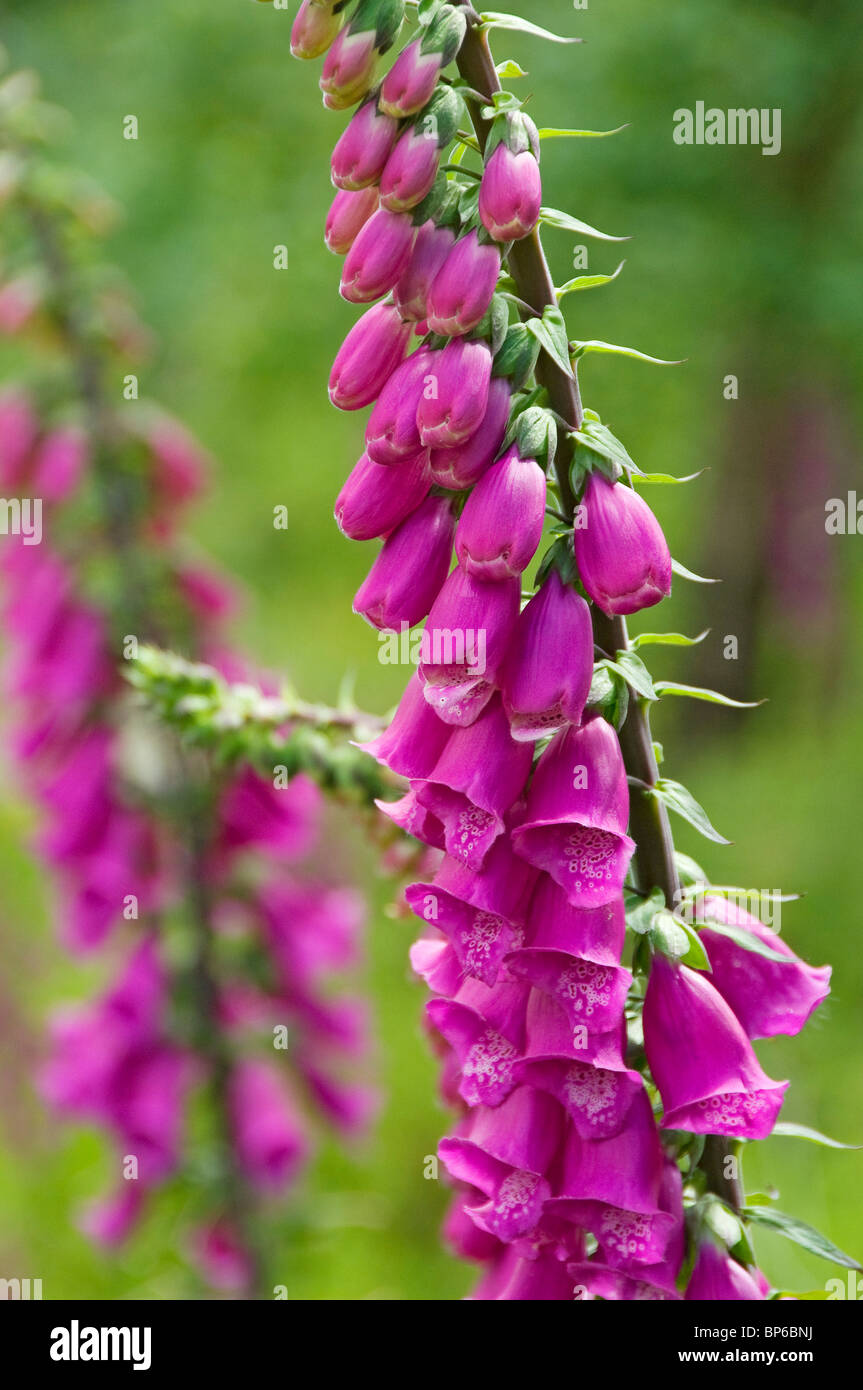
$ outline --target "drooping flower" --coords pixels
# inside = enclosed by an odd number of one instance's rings
[[[456,532],[456,552],[460,565],[479,580],[497,580],[520,575],[533,558],[542,535],[546,502],[546,477],[534,459],[522,457],[514,444],[506,453],[483,474],[468,498]]]
[[[488,345],[482,340],[453,339],[441,352],[434,353],[430,361],[423,390],[417,408],[417,422],[423,446],[431,448],[451,447],[465,442],[476,432],[486,412],[491,375],[492,359]]]
[[[293,24],[291,35],[291,53],[299,59],[312,59],[323,55],[331,45],[339,32],[344,16],[344,6],[336,0],[303,0]]]
[[[354,303],[369,303],[387,293],[395,286],[408,265],[416,231],[409,214],[394,213],[381,206],[363,225],[357,234],[347,254],[343,268],[340,289],[342,297]]]
[[[382,85],[380,101],[383,110],[394,116],[405,117],[420,111],[431,97],[442,69],[456,56],[465,34],[466,22],[464,11],[445,4],[422,36],[406,46],[385,78]]]
[[[335,518],[343,534],[354,540],[363,541],[386,536],[417,508],[427,494],[431,482],[427,450],[404,459],[397,467],[382,466],[364,454],[352,471],[337,498],[334,511]]]
[[[442,586],[449,570],[455,524],[451,498],[430,495],[389,536],[354,598],[354,610],[376,628],[401,630],[402,625],[412,626],[426,617]]]
[[[751,935],[771,951],[780,955],[782,960],[768,958],[754,950],[747,950],[720,932],[707,927],[699,933],[711,963],[711,983],[728,1003],[749,1037],[754,1039],[786,1034],[792,1036],[799,1033],[813,1012],[829,993],[830,967],[813,967],[800,960],[776,932],[723,896],[713,895],[705,898],[704,913],[706,921],[735,928]]]
[[[497,457],[506,433],[511,403],[510,385],[506,378],[493,376],[490,382],[485,414],[473,434],[463,443],[449,447],[436,448],[431,451],[429,463],[434,482],[443,487],[458,491],[469,488],[480,479]]]
[[[763,1301],[765,1296],[752,1274],[726,1251],[722,1250],[708,1237],[699,1244],[697,1257],[684,1294],[685,1301]]]
[[[495,290],[500,269],[500,252],[494,244],[480,242],[478,231],[469,232],[456,242],[434,280],[428,295],[428,324],[431,331],[450,337],[463,335],[478,325],[488,310]]]
[[[403,317],[417,323],[426,319],[428,311],[428,295],[431,284],[445,261],[455,242],[455,233],[450,227],[437,225],[433,219],[428,219],[419,227],[409,261],[394,290],[394,300]]]
[[[399,130],[398,121],[380,111],[373,97],[360,106],[336,144],[331,161],[332,180],[336,188],[355,191],[380,182],[382,174],[398,137]]]
[[[333,404],[343,410],[355,410],[371,404],[379,395],[388,380],[405,356],[412,329],[391,303],[376,304],[364,314],[350,330],[335,358],[329,381],[329,395]]]
[[[789,1083],[773,1081],[761,1068],[743,1028],[724,999],[703,974],[657,954],[651,968],[643,1015],[645,1046],[649,1066],[663,1099],[665,1127],[751,1139],[765,1138],[771,1131]]]
[[[448,577],[430,611],[425,630],[423,658],[420,667],[425,683],[425,697],[445,722],[462,725],[470,724],[486,706],[492,697],[519,609],[520,585],[516,578],[490,584],[476,580],[458,565]]]
[[[538,222],[542,198],[542,186],[539,168],[539,141],[535,126],[521,111],[508,115],[505,133],[487,157],[479,193],[479,211],[482,224],[498,243],[519,240],[529,235]]]
[[[334,254],[345,255],[350,249],[364,226],[379,208],[379,194],[376,186],[371,186],[357,192],[339,191],[335,196],[327,216],[325,227],[325,244]]]
[[[503,700],[515,739],[531,741],[556,732],[566,724],[580,724],[593,676],[594,639],[589,607],[573,588],[563,583],[557,570],[553,567],[544,583],[522,611],[515,629],[501,680]]]
[[[671,592],[672,576],[671,557],[661,529],[647,503],[633,489],[621,483],[611,483],[600,472],[592,472],[588,480],[583,498],[584,524],[574,529],[575,558],[581,580],[593,601],[607,614],[632,614],[657,603]]]
[[[530,862],[549,873],[564,890],[573,906],[594,907],[612,901],[620,892],[635,843],[626,834],[629,804],[628,789],[620,748],[612,727],[603,718],[593,717],[580,727],[561,730],[539,759],[529,792],[524,817],[513,831],[513,848]]]

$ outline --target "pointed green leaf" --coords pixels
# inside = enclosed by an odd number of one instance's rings
[[[480,16],[481,28],[486,31],[494,29],[500,29],[520,32],[559,43],[569,44],[582,42],[581,38],[559,36],[518,16],[499,12],[482,12]]]
[[[576,342],[574,346],[576,352],[580,355],[590,352],[604,353],[620,355],[658,365],[681,365],[686,359],[672,360],[660,359],[631,348],[624,346],[611,344],[598,340]],[[619,240],[623,238],[613,238]]]
[[[690,571],[677,561],[672,559],[671,563],[673,572],[682,578],[701,584],[712,584],[722,582],[719,580],[700,576]]]
[[[674,695],[693,698],[711,702],[734,708],[756,708],[765,701],[745,702],[738,701],[722,694],[711,690],[668,681],[658,681],[655,688],[661,695]]]
[[[685,484],[695,480],[700,477],[705,470],[701,470],[691,475],[680,477],[663,473],[656,473],[642,474],[638,475],[638,480],[646,484],[667,485]]]
[[[568,281],[561,287],[555,291],[558,301],[562,300],[568,294],[596,287],[600,287],[610,283],[616,279],[622,271],[625,261],[621,261],[613,273],[578,276]]]
[[[617,134],[628,128],[629,122],[614,129],[600,131],[554,128],[540,128],[538,134],[540,139],[578,138],[603,138]]]
[[[814,1228],[796,1218],[791,1217],[773,1208],[754,1206],[745,1206],[742,1212],[744,1218],[765,1227],[776,1231],[803,1248],[824,1259],[846,1268],[859,1270],[863,1267],[854,1258],[843,1251]]]
[[[523,77],[528,75],[516,60],[510,59],[506,59],[496,65],[497,74],[500,79],[504,80]]]
[[[640,695],[649,700],[656,700],[656,690],[649,672],[641,658],[634,652],[628,650],[617,653],[615,661],[609,663],[613,669],[622,674],[632,688]]]
[[[648,933],[658,912],[665,909],[665,900],[661,889],[654,888],[647,899],[634,896],[627,905],[626,912],[627,925],[640,936]]]
[[[684,886],[697,885],[702,889],[706,882],[706,876],[700,865],[691,857],[679,851],[675,851],[675,862],[681,882]]]
[[[688,821],[706,838],[721,844],[732,843],[721,835],[712,825],[705,811],[686,788],[678,782],[663,778],[659,780],[651,790],[653,794],[660,798],[667,807]]]
[[[778,1122],[771,1132],[771,1136],[796,1137],[801,1138],[828,1148],[846,1150],[858,1150],[863,1149],[863,1145],[856,1145],[843,1143],[823,1134],[812,1128],[790,1122]]]
[[[573,374],[568,352],[567,333],[562,311],[552,306],[547,306],[541,318],[532,318],[527,321],[527,328],[560,369],[570,378]]]
[[[574,232],[608,242],[617,242],[629,240],[629,237],[620,237],[604,233],[576,218],[558,209],[543,207],[540,211],[540,221],[545,224],[560,229]]]
[[[582,445],[593,453],[618,465],[615,476],[619,476],[620,468],[625,468],[637,474],[639,470],[621,441],[601,422],[592,420],[584,423],[580,430],[572,431],[570,436],[577,445]]]
[[[702,642],[710,632],[708,628],[693,638],[677,633],[644,633],[633,636],[630,640],[630,646],[634,650],[647,645],[661,645],[691,647]],[[658,690],[662,683],[655,684]]]

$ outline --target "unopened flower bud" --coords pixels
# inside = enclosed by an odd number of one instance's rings
[[[336,187],[349,190],[357,190],[379,182],[398,135],[398,121],[380,112],[373,98],[364,103],[354,115],[334,148],[331,163],[332,181]]]
[[[574,530],[575,558],[581,580],[591,599],[607,614],[630,614],[654,605],[671,593],[672,575],[671,558],[662,530],[647,503],[631,488],[621,483],[612,483],[598,472],[592,472],[583,496],[584,525]]]
[[[545,513],[546,479],[542,470],[532,458],[523,459],[514,446],[483,475],[470,494],[458,525],[456,548],[459,562],[466,571],[479,580],[492,581],[520,575],[533,558],[542,535]]]
[[[333,405],[342,410],[360,409],[375,400],[405,355],[413,326],[404,320],[393,304],[376,304],[360,318],[347,335],[336,357],[329,380],[329,394]]]
[[[379,298],[393,288],[407,267],[415,238],[416,231],[410,216],[380,208],[363,226],[347,255],[342,274],[340,292],[345,299],[357,303],[367,303]]]
[[[490,306],[500,270],[500,252],[494,244],[482,244],[475,229],[457,241],[433,283],[428,298],[428,320],[431,331],[449,337],[463,335],[480,323]]]
[[[378,187],[372,186],[357,192],[341,191],[336,194],[327,217],[325,231],[325,245],[335,254],[344,255],[349,251],[362,228],[378,208]]]

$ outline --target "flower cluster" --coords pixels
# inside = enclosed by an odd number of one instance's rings
[[[295,871],[319,840],[323,797],[305,775],[279,783],[242,764],[217,775],[141,714],[119,669],[141,642],[159,635],[209,658],[226,677],[248,679],[244,664],[226,642],[223,621],[236,599],[223,578],[188,558],[177,531],[184,509],[204,487],[208,459],[179,423],[143,404],[109,411],[98,384],[113,344],[107,324],[96,334],[75,327],[81,289],[71,246],[81,239],[74,210],[38,204],[38,151],[7,152],[7,234],[17,256],[47,254],[43,277],[51,290],[24,316],[2,318],[28,364],[26,381],[0,396],[0,485],[5,496],[21,499],[18,516],[37,506],[40,532],[23,527],[3,542],[5,691],[14,719],[12,739],[23,786],[42,811],[37,851],[52,873],[62,943],[77,956],[104,950],[113,979],[98,999],[58,1016],[40,1086],[60,1114],[102,1127],[116,1148],[114,1189],[85,1214],[85,1230],[108,1246],[127,1237],[159,1186],[191,1172],[197,1201],[185,1242],[191,1260],[212,1286],[243,1293],[262,1288],[259,1201],[289,1189],[309,1156],[315,1115],[349,1135],[366,1124],[374,1099],[354,1064],[368,1052],[368,1024],[358,1002],[332,993],[334,978],[358,962],[362,931],[362,904],[354,893]],[[205,1160],[188,1138],[188,1111],[207,1095],[211,1120]],[[60,338],[68,380],[30,351],[50,333]],[[14,282],[0,298],[8,307]],[[74,386],[89,382],[83,400]]]
[[[329,108],[361,103],[335,146],[331,174],[338,191],[327,222],[326,245],[345,257],[340,293],[367,309],[337,354],[329,385],[332,403],[348,411],[371,405],[363,454],[335,503],[338,525],[349,538],[384,541],[353,606],[375,628],[402,631],[425,621],[419,660],[390,727],[365,749],[407,784],[404,796],[381,811],[440,856],[435,875],[406,889],[407,902],[425,926],[411,959],[433,994],[426,1016],[443,1064],[443,1091],[460,1116],[438,1151],[456,1192],[446,1234],[458,1252],[486,1268],[475,1297],[489,1299],[763,1299],[766,1289],[736,1211],[716,1220],[720,1197],[700,1163],[706,1139],[756,1140],[771,1132],[787,1083],[768,1078],[750,1040],[798,1030],[827,991],[829,971],[808,968],[752,917],[735,915],[721,896],[708,899],[706,930],[687,932],[651,881],[632,891],[629,770],[593,664],[596,626],[655,605],[671,591],[672,560],[660,527],[620,461],[622,448],[592,414],[562,420],[547,384],[567,347],[555,301],[541,320],[509,321],[537,304],[517,278],[526,256],[545,274],[536,232],[541,200],[538,133],[517,102],[500,94],[483,36],[458,5],[420,4],[419,28],[377,86],[377,59],[395,40],[395,5],[364,0],[357,7],[305,4],[293,31],[297,56],[326,54],[321,85]],[[548,511],[562,520],[525,605],[521,586],[543,538]],[[458,54],[462,73],[484,73],[490,85],[480,95],[446,77],[444,67]],[[478,138],[452,128],[464,96],[471,105]],[[576,468],[548,476],[556,454],[574,448]],[[469,173],[470,153],[482,155],[482,171]],[[451,163],[443,170],[441,150],[454,140]],[[641,914],[628,937],[627,911]]]

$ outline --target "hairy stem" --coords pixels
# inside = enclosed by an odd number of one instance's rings
[[[667,811],[660,801],[646,790],[633,790],[630,812],[631,834],[637,845],[634,859],[637,882],[644,894],[659,887],[669,907],[674,908],[680,884],[674,857],[674,843]],[[519,294],[539,316],[546,306],[558,304],[538,227],[530,236],[512,244],[507,260]],[[630,689],[629,710],[619,738],[627,774],[648,788],[655,786],[659,776],[646,704]],[[485,34],[469,18],[469,29],[458,58],[459,71],[471,87],[490,99],[501,87]],[[570,377],[543,352],[537,366],[537,380],[546,388],[552,408],[575,430],[581,426],[583,413],[575,363]],[[739,1180],[724,1177],[728,1146],[720,1137],[709,1136],[701,1166],[712,1190],[738,1208],[743,1204]],[[623,617],[610,618],[593,605],[594,634],[598,646],[612,655],[628,647],[627,625]],[[555,467],[562,508],[568,521],[573,520],[575,500],[570,481],[571,442],[565,437],[559,441]],[[484,148],[489,128],[476,101],[467,100],[480,147]]]

